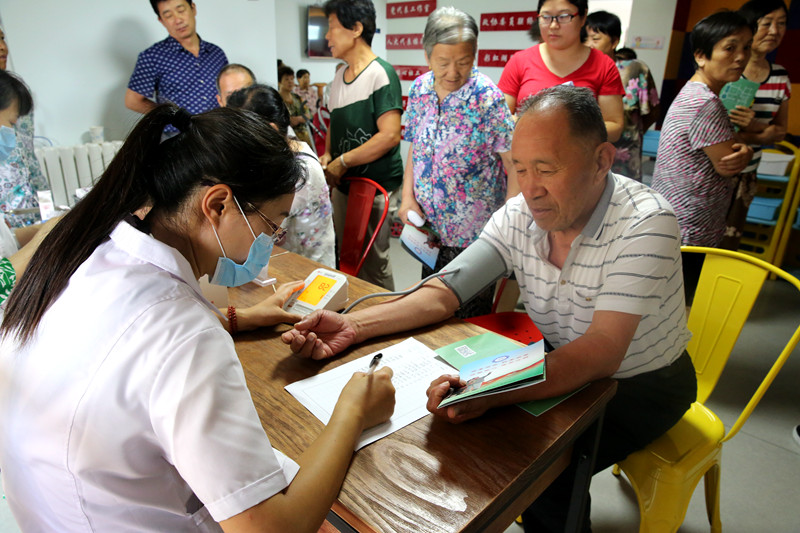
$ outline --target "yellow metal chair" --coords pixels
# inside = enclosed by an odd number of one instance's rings
[[[687,349],[694,363],[698,381],[698,399],[677,424],[664,435],[644,449],[634,453],[614,467],[614,474],[625,473],[636,493],[640,511],[640,532],[676,532],[683,521],[692,495],[701,478],[705,478],[706,509],[712,532],[720,532],[720,469],[722,445],[740,430],[774,379],[800,339],[799,325],[732,427],[726,432],[722,421],[704,405],[716,384],[767,275],[771,273],[789,282],[800,291],[800,280],[764,261],[742,253],[712,248],[683,247],[681,251],[707,254],[687,324],[693,335]]]

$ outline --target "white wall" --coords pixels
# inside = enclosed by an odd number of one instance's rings
[[[123,102],[125,90],[139,52],[167,35],[146,0],[83,0],[76,2],[65,0],[0,0],[0,12],[10,50],[10,69],[21,75],[32,89],[35,97],[36,134],[48,137],[56,144],[75,144],[88,141],[88,126],[104,125],[107,139],[123,139],[140,115],[126,110]],[[274,0],[197,0],[197,29],[202,38],[222,47],[231,62],[239,62],[250,66],[258,76],[274,82],[276,61]]]
[[[637,0],[633,4],[630,19],[630,29],[628,35],[633,36],[641,36],[664,37],[663,49],[655,50],[636,49],[638,58],[644,61],[650,68],[660,93],[668,57],[669,48],[677,0]],[[666,108],[661,112],[666,114]]]
[[[306,0],[275,0],[275,20],[279,21],[276,28],[277,57],[296,72],[301,69],[309,70],[312,83],[322,82],[327,83],[332,80],[335,72],[335,66],[341,61],[334,58],[308,58],[306,52],[307,32],[307,22],[306,17],[307,7],[311,5],[322,5],[324,1]],[[378,30],[373,38],[372,49],[380,57],[386,59],[385,38],[386,16],[386,0],[373,0],[376,10],[376,25]]]

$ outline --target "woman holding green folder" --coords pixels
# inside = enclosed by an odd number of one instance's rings
[[[726,234],[720,246],[729,249],[737,249],[739,244],[749,208],[757,189],[756,171],[761,159],[761,148],[779,142],[785,137],[788,121],[788,100],[791,95],[791,84],[786,69],[767,60],[766,56],[776,50],[782,40],[786,30],[788,12],[783,0],[752,0],[745,3],[738,12],[755,29],[750,57],[740,80],[725,85],[720,95],[729,111],[730,120],[737,128],[737,138],[751,147],[754,152],[753,158],[737,179],[726,223]],[[743,105],[734,105],[735,98],[727,99],[726,93],[747,93],[747,102]]]
[[[732,109],[727,105],[731,121],[738,129],[737,138],[750,145],[754,152],[752,160],[740,175],[728,214],[726,234],[720,247],[732,249],[738,248],[750,204],[756,192],[757,185],[756,172],[761,159],[761,148],[779,142],[785,137],[788,121],[788,101],[791,95],[791,84],[786,69],[768,61],[766,56],[774,51],[781,42],[786,30],[788,12],[782,0],[751,0],[743,5],[738,12],[755,28],[750,58],[740,79],[723,88],[721,95],[725,102],[725,91],[735,85],[748,87],[750,98],[745,107],[737,106]]]
[[[695,73],[681,90],[669,108],[661,131],[652,187],[666,198],[674,209],[680,226],[682,245],[719,247],[726,234],[726,220],[739,177],[752,157],[752,150],[740,140],[718,95],[725,84],[739,79],[749,58],[753,32],[748,22],[736,12],[722,11],[704,18],[694,26],[691,36],[692,50],[696,68]]]
[[[745,171],[755,171],[761,158],[761,148],[783,140],[787,132],[789,99],[791,95],[791,84],[787,71],[781,66],[770,62],[766,56],[777,49],[786,33],[788,10],[782,0],[750,0],[737,11],[756,27],[750,57],[741,78],[760,84],[750,111],[755,113],[750,124],[740,132],[741,139],[750,144],[754,151],[753,159]],[[732,122],[740,115],[735,109],[731,114]]]

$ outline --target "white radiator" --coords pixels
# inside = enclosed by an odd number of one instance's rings
[[[92,143],[74,146],[63,146],[36,148],[35,153],[40,164],[42,171],[49,182],[54,204],[58,206],[72,206],[76,201],[75,193],[77,189],[93,185],[108,165],[122,145],[122,141],[112,141],[114,142]]]

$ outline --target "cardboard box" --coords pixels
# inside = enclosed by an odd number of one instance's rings
[[[794,155],[764,151],[757,169],[757,174],[766,174],[771,175],[784,176],[788,174],[794,161]]]

